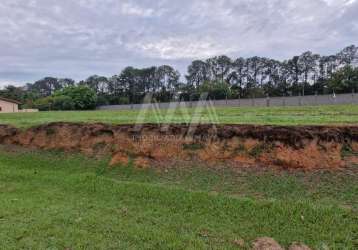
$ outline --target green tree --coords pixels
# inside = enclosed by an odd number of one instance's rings
[[[195,86],[193,87],[197,87],[200,85],[205,81],[210,80],[210,70],[209,66],[206,62],[199,60],[195,60],[188,66],[186,78],[188,85]]]
[[[74,102],[70,96],[60,95],[58,96],[54,96],[52,99],[52,110],[72,110],[76,107],[75,106]]]
[[[210,81],[206,81],[201,85],[199,86],[198,93],[200,94],[207,93],[209,98],[212,99],[220,100],[221,99],[230,98],[232,93],[231,88],[230,90],[230,85],[225,82],[217,81],[212,82]]]
[[[78,86],[70,86],[63,89],[55,93],[54,97],[65,96],[71,98],[73,102],[73,108],[76,110],[88,110],[96,108],[97,96],[95,92],[95,91],[87,86],[80,85]]]
[[[49,96],[47,97],[41,98],[36,100],[33,105],[35,105],[33,106],[41,111],[48,111],[52,110],[53,102],[53,97]]]
[[[354,68],[350,66],[345,66],[345,67],[339,70],[333,74],[332,75],[328,82],[328,87],[330,91],[334,91],[336,93],[347,93],[352,91],[353,90],[357,91],[358,89],[358,68]]]
[[[18,87],[11,85],[7,85],[9,86],[5,86],[4,89],[0,90],[0,96],[3,97],[23,102],[25,101],[25,97],[27,93],[24,88],[25,87]]]

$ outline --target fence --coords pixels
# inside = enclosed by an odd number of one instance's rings
[[[213,100],[211,101],[212,105],[219,107],[221,106],[232,107],[263,107],[286,106],[310,106],[323,105],[354,104],[358,104],[358,94],[354,93],[349,94],[325,95],[291,96],[293,97],[277,97],[257,98],[245,99]],[[134,109],[147,108],[153,106],[154,104],[131,104],[127,105],[112,105],[100,106],[96,109],[103,110],[123,110]],[[192,101],[194,102],[182,102],[160,103],[155,104],[156,106],[162,109],[173,107],[191,107],[202,106],[206,105],[204,100],[204,102]]]
[[[39,112],[39,110],[37,109],[21,109],[17,111],[20,113],[32,113]]]

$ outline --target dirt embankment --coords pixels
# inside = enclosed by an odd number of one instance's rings
[[[31,128],[26,130],[22,130],[6,125],[0,125],[0,144],[9,145],[16,145],[33,148],[82,152],[89,155],[111,154],[113,156],[111,164],[126,164],[132,160],[137,167],[147,167],[153,164],[163,164],[168,165],[180,162],[199,163],[214,165],[223,163],[239,167],[256,165],[269,166],[279,166],[287,168],[315,169],[320,168],[337,168],[344,167],[349,161],[342,156],[342,151],[358,152],[358,126],[333,127],[321,126],[299,126],[295,127],[239,125],[199,125],[190,127],[186,125],[173,125],[161,126],[149,124],[138,127],[130,125],[85,124],[78,123],[53,123]],[[353,157],[353,161],[358,160]]]

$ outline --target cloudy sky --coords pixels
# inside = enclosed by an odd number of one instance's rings
[[[30,0],[0,0],[0,86],[11,83],[18,85],[27,82],[31,82],[45,76],[68,77],[79,80],[93,74],[109,76],[119,73],[127,65],[139,67],[166,64],[170,64],[184,73],[188,64],[194,59],[204,59],[215,55],[226,54],[232,57],[256,55],[284,59],[308,50],[323,54],[329,54],[337,52],[344,47],[351,44],[358,44],[358,0],[155,0]]]

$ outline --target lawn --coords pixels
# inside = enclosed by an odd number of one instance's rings
[[[0,124],[12,124],[19,127],[28,127],[40,124],[59,121],[76,122],[101,122],[113,124],[131,124],[136,122],[147,123],[181,123],[196,122],[238,124],[259,124],[282,125],[312,125],[333,124],[337,125],[342,124],[358,124],[358,105],[330,105],[326,106],[298,107],[272,107],[268,108],[256,107],[224,107],[209,109],[169,109],[156,111],[150,110],[143,115],[137,110],[112,111],[52,112],[26,113],[4,114],[0,114]]]
[[[244,248],[248,248],[253,239],[262,236],[273,237],[286,248],[292,241],[301,241],[316,249],[358,249],[358,174],[357,167],[336,172],[294,173],[270,170],[247,170],[235,171],[224,168],[216,170],[204,169],[200,167],[138,170],[130,166],[124,166],[111,169],[106,168],[108,161],[91,159],[78,155],[50,152],[10,150],[0,147],[0,249],[210,249],[238,249],[236,242],[243,240]]]

